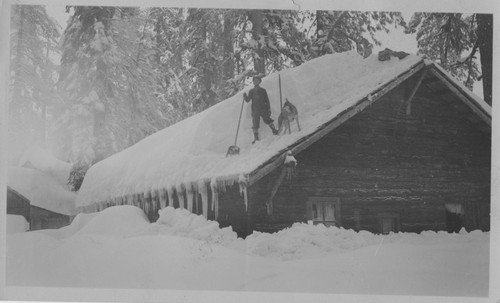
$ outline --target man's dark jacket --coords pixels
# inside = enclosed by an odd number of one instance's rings
[[[270,113],[270,104],[267,92],[265,89],[259,86],[260,87],[255,87],[251,89],[245,99],[246,103],[252,100],[252,115],[255,116],[259,116],[265,114]]]

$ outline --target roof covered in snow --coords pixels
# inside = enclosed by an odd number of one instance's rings
[[[71,170],[72,164],[60,160],[56,158],[48,151],[40,147],[36,146],[32,146],[25,151],[21,157],[17,166],[29,168],[33,168],[52,175],[58,182],[62,184],[66,184]]]
[[[135,193],[145,193],[156,190],[178,188],[181,183],[184,187],[214,181],[237,180],[241,175],[260,178],[258,171],[291,148],[295,155],[309,141],[316,140],[324,135],[325,128],[334,120],[349,111],[356,113],[362,110],[360,102],[372,102],[424,67],[435,65],[415,55],[410,55],[402,59],[394,57],[387,61],[379,61],[376,54],[365,59],[354,52],[323,56],[300,65],[280,72],[283,101],[287,98],[298,108],[301,128],[299,133],[292,122],[292,134],[273,136],[269,128],[262,122],[260,130],[261,141],[253,145],[251,106],[245,102],[237,145],[241,150],[238,156],[226,157],[227,148],[234,144],[243,93],[248,91],[251,87],[246,88],[234,96],[200,113],[156,133],[128,148],[92,166],[87,173],[77,199],[77,206],[84,206]],[[271,104],[272,116],[276,124],[280,109],[280,97],[278,73],[273,73],[263,79],[261,86],[267,90]],[[465,88],[465,96],[473,103],[479,103],[479,111],[491,120],[491,108]],[[452,78],[444,71],[438,70],[447,79]],[[459,81],[455,81],[454,86],[460,86]]]
[[[72,215],[76,214],[75,204],[76,194],[54,179],[51,175],[35,169],[21,167],[9,166],[7,176],[7,185],[14,190],[25,197],[30,200],[32,206],[35,206],[54,212],[67,215]]]

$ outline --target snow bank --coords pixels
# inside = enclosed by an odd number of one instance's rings
[[[81,235],[86,235],[91,234],[95,235],[119,237],[127,237],[143,233],[143,232],[149,228],[150,223],[143,211],[139,208],[131,206],[121,206],[117,207],[110,207],[98,213],[87,222],[86,217],[75,221],[72,228],[79,230],[74,234]],[[83,225],[80,229],[77,227]]]
[[[62,239],[67,238],[72,236],[85,226],[99,214],[97,213],[90,213],[88,214],[80,213],[73,219],[70,225],[65,226],[58,229],[45,229],[37,231],[37,232],[45,234],[58,239]]]
[[[159,218],[156,223],[155,222],[150,230],[156,230],[158,233],[185,237],[205,241],[216,244],[227,244],[231,243],[237,239],[237,234],[233,232],[231,227],[220,228],[218,222],[205,219],[203,216],[194,214],[185,209],[175,209],[172,207],[167,207],[159,211]]]
[[[274,234],[255,233],[243,241],[227,228],[220,229],[216,223],[181,209],[166,208],[161,211],[159,221],[149,224],[139,208],[130,206],[111,207],[99,213],[77,216],[71,225],[60,229],[11,234],[7,235],[6,258],[6,281],[9,286],[77,287],[139,289],[203,290],[292,292],[443,296],[488,296],[489,250],[489,234],[477,231],[454,234],[427,231],[420,234],[401,233],[385,235],[375,235],[368,232],[358,232],[320,225],[298,224]]]
[[[240,132],[237,145],[242,149],[239,156],[225,158],[227,148],[232,145],[242,103],[242,96],[250,87],[202,112],[154,134],[142,140],[136,144],[92,166],[87,173],[77,199],[77,206],[82,207],[128,195],[159,192],[167,196],[172,194],[171,189],[177,187],[200,192],[204,192],[213,179],[218,187],[236,183],[241,175],[246,175],[258,168],[261,164],[285,149],[301,138],[316,131],[321,125],[327,122],[371,93],[423,61],[419,56],[411,55],[401,60],[394,58],[388,61],[379,62],[376,55],[364,59],[355,52],[326,55],[280,73],[281,77],[283,98],[287,98],[298,108],[302,130],[289,135],[273,136],[268,128],[264,124],[260,130],[262,140],[252,145],[250,104],[244,106]],[[276,120],[280,110],[278,76],[278,72],[264,78],[261,84],[267,91],[271,101],[272,117]]]
[[[61,214],[70,215],[74,215],[76,212],[75,206],[76,194],[57,181],[50,175],[38,170],[34,169],[19,167],[9,166],[7,176],[7,185],[24,196],[29,199],[32,205]]]
[[[297,259],[319,255],[326,253],[339,253],[378,243],[381,237],[365,231],[358,232],[335,227],[327,227],[321,224],[316,225],[300,223],[296,223],[291,227],[272,234],[256,232],[246,238],[246,246],[250,254],[269,257],[270,256],[285,260],[292,259]]]
[[[19,233],[28,231],[30,227],[29,223],[25,218],[24,216],[18,215],[12,215],[8,214],[7,216],[7,220],[6,233],[8,234]]]

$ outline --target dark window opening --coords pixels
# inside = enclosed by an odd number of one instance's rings
[[[396,233],[400,231],[400,215],[397,213],[379,213],[378,216],[379,228],[379,232],[382,234],[389,234],[390,232],[394,232]]]
[[[447,232],[452,233],[457,233],[465,226],[464,221],[464,211],[462,205],[463,204],[453,204],[449,203],[451,204],[445,204],[445,208],[446,212],[445,217],[446,224],[446,228]]]
[[[341,226],[341,216],[340,199],[332,197],[311,197],[307,202],[307,214],[308,220],[311,220],[315,224],[323,224],[326,226]]]

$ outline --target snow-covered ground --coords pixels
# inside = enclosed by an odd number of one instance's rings
[[[99,213],[78,215],[71,225],[60,229],[8,234],[6,242],[6,280],[8,286],[94,288],[243,291],[286,292],[420,296],[483,297],[488,296],[490,234],[478,231],[449,234],[445,232],[402,233],[386,235],[377,235],[364,231],[358,232],[320,225],[296,224],[290,228],[274,234],[255,233],[243,241],[229,228],[219,228],[218,223],[180,209],[163,208],[157,222],[150,223],[140,209],[132,206],[118,206],[106,209]]]
[[[26,218],[20,215],[12,215],[8,214],[6,218],[6,233],[9,234],[24,232],[28,231],[29,229],[29,223],[26,219]]]

